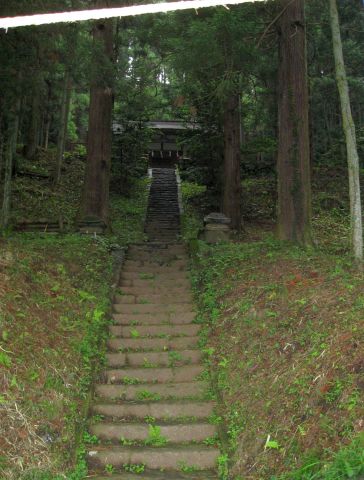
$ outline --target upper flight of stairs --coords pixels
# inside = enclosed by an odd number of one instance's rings
[[[215,406],[208,396],[208,387],[203,380],[202,356],[198,344],[199,325],[194,322],[195,314],[188,273],[188,258],[184,245],[176,243],[179,226],[177,194],[172,175],[175,171],[159,172],[152,183],[146,228],[152,242],[130,246],[123,268],[113,308],[114,312],[106,358],[107,365],[95,387],[95,398],[92,406],[89,433],[99,440],[88,448],[88,458],[90,477],[96,480],[137,480],[217,480],[216,464],[219,453],[217,446],[211,446],[211,439],[216,436],[216,426],[208,422]],[[163,190],[167,179],[171,186],[168,201],[172,201],[170,207],[158,199],[158,189],[153,190],[155,179]],[[171,225],[163,221],[167,215],[173,221]],[[143,470],[136,474],[136,469]]]
[[[150,189],[145,231],[150,241],[165,242],[176,242],[180,231],[180,215],[178,199],[178,189],[175,170],[170,168],[152,168],[152,181]]]

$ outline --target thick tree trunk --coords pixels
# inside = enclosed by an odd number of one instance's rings
[[[61,176],[61,170],[62,166],[66,140],[67,134],[67,129],[70,106],[71,99],[72,85],[71,77],[70,72],[66,69],[64,80],[63,90],[61,102],[61,106],[58,135],[57,144],[56,160],[55,169],[53,177],[53,182],[55,186],[59,183]]]
[[[224,109],[224,169],[223,192],[223,213],[231,219],[231,227],[237,230],[241,230],[241,177],[240,173],[241,153],[241,129],[240,106],[240,98],[238,94],[231,94],[226,101]]]
[[[349,91],[343,55],[338,12],[336,0],[330,0],[330,20],[332,35],[335,64],[336,77],[340,98],[343,129],[345,134],[349,181],[350,205],[350,213],[352,236],[352,248],[356,261],[361,264],[363,259],[362,211],[361,207],[359,158],[357,149],[356,132],[351,110]]]
[[[112,72],[113,46],[113,24],[111,20],[100,20],[94,26],[94,63],[100,65],[99,71],[95,71],[91,82],[90,95],[89,123],[87,145],[87,161],[81,211],[81,220],[98,220],[108,224],[109,201],[109,189],[111,154],[112,132],[111,128],[113,101],[113,93],[112,89],[113,83]]]
[[[278,234],[280,239],[306,245],[311,243],[311,198],[308,99],[305,26],[304,19],[304,0],[281,0],[281,7],[285,9],[279,20],[278,30],[279,34],[278,103],[279,144],[278,149],[277,171],[278,175]]]

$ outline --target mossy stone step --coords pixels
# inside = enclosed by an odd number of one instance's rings
[[[148,259],[141,259],[143,258],[135,259],[131,259],[128,255],[124,263],[123,268],[129,269],[131,266],[132,270],[136,269],[136,271],[145,267],[152,269],[158,269],[162,270],[166,268],[174,268],[180,270],[187,269],[189,264],[186,258],[182,259],[174,258],[163,258],[157,257],[153,258],[151,255]]]
[[[134,295],[138,296],[149,295],[166,295],[173,296],[171,295],[177,296],[182,295],[191,295],[191,290],[188,286],[182,287],[175,287],[172,285],[168,286],[162,286],[157,283],[156,285],[145,285],[141,287],[139,286],[124,286],[120,288],[121,295]]]
[[[190,366],[185,366],[173,368],[122,368],[103,371],[103,376],[107,383],[113,384],[118,383],[126,383],[132,381],[143,383],[163,383],[172,382],[176,383],[189,382],[195,379],[200,375],[201,375],[204,369],[202,365],[188,365]]]
[[[88,459],[91,466],[104,469],[106,465],[112,465],[121,468],[126,464],[143,464],[147,468],[158,470],[162,469],[167,470],[180,470],[185,466],[195,467],[197,469],[211,469],[215,467],[220,452],[216,449],[209,447],[195,445],[193,446],[163,447],[159,448],[147,447],[125,447],[101,449],[102,448],[96,448],[88,452]]]
[[[151,401],[157,397],[163,400],[170,398],[188,399],[192,398],[196,399],[203,398],[206,394],[206,386],[205,382],[197,381],[192,382],[174,383],[161,384],[139,385],[120,385],[98,384],[95,387],[95,394],[99,399],[122,400],[140,400]]]
[[[185,474],[173,472],[173,478],[171,478],[170,472],[154,472],[146,471],[141,474],[132,474],[126,473],[110,475],[106,477],[104,476],[91,477],[95,480],[219,480],[215,473],[204,471],[193,473]]]
[[[162,289],[171,289],[171,291],[176,290],[179,288],[183,288],[190,289],[190,283],[189,279],[185,277],[177,279],[166,276],[165,278],[161,277],[162,276],[148,278],[144,279],[137,276],[134,278],[125,278],[122,275],[119,285],[122,290],[125,287],[155,288]]]
[[[160,283],[164,283],[169,282],[173,280],[177,286],[179,281],[188,281],[189,279],[187,271],[168,271],[164,270],[159,272],[153,271],[155,272],[148,272],[142,271],[138,272],[132,271],[125,271],[123,270],[121,274],[121,280],[125,279],[129,279],[134,280],[132,279],[140,280],[157,281]]]
[[[109,349],[113,351],[160,351],[181,350],[197,348],[198,347],[199,337],[195,336],[196,337],[187,337],[165,338],[119,338],[109,339],[107,343]]]
[[[176,303],[181,304],[191,304],[192,300],[192,294],[188,292],[181,293],[177,295],[173,293],[168,292],[160,293],[149,293],[145,291],[142,293],[135,294],[131,293],[127,293],[119,294],[115,295],[114,302],[117,304],[139,304],[148,303],[157,304],[155,303],[166,304]]]
[[[92,406],[93,413],[103,415],[109,418],[125,419],[130,418],[138,419],[144,422],[146,417],[152,417],[158,420],[162,420],[186,418],[207,419],[213,412],[214,403],[210,401],[174,401],[140,402],[104,403],[97,403]]]
[[[155,314],[164,313],[183,313],[187,311],[193,311],[193,306],[187,303],[185,304],[171,303],[169,304],[114,304],[113,307],[115,313],[137,314],[142,313],[151,313]]]
[[[184,350],[176,352],[172,351],[168,352],[150,352],[106,353],[107,366],[112,367],[121,367],[125,366],[140,367],[144,367],[148,368],[152,366],[175,366],[185,364],[196,364],[201,363],[202,355],[199,350]]]
[[[187,272],[187,267],[185,263],[181,265],[162,266],[156,265],[150,265],[138,266],[131,264],[126,261],[123,267],[123,273],[132,272],[132,273],[147,274],[149,273],[158,274],[158,273],[163,274],[169,273],[170,274],[178,274],[182,272]]]
[[[120,440],[124,439],[128,441],[146,442],[150,437],[150,425],[145,424],[125,423],[110,423],[102,422],[90,426],[89,430],[92,435],[96,435],[99,440],[104,441],[116,442],[120,444]],[[214,436],[216,432],[216,427],[208,423],[193,423],[189,424],[182,424],[162,425],[158,426],[159,434],[167,443],[182,443],[201,442]]]
[[[163,255],[164,254],[173,254],[171,255],[187,254],[187,250],[184,244],[178,244],[174,243],[170,244],[165,244],[158,242],[154,243],[150,242],[151,243],[135,244],[131,245],[128,250],[128,255],[138,254],[143,253],[152,254],[154,253]]]
[[[192,312],[185,312],[177,314],[164,313],[154,314],[113,314],[112,317],[115,325],[129,325],[133,326],[138,325],[149,325],[172,324],[188,324],[194,321],[196,316],[195,312],[191,311]]]
[[[109,327],[110,333],[115,336],[120,336],[124,338],[155,337],[181,336],[186,337],[196,336],[200,330],[200,325],[196,324],[170,325],[160,324],[158,325],[149,325],[131,326],[113,325]]]

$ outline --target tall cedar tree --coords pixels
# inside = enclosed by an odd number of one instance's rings
[[[280,239],[306,245],[311,243],[311,202],[309,126],[305,23],[304,12],[304,0],[281,0],[280,4],[282,12],[278,22],[279,46],[278,91],[278,115],[279,135],[278,158],[278,234]]]
[[[342,118],[342,123],[344,131],[346,143],[349,183],[350,205],[351,234],[352,238],[352,248],[356,261],[361,264],[363,257],[363,243],[362,220],[361,196],[360,187],[360,172],[359,157],[357,147],[356,132],[351,110],[349,90],[344,61],[337,5],[336,0],[330,0],[330,21],[332,33],[333,47],[335,62],[336,78],[340,97]]]
[[[239,231],[241,227],[241,176],[240,172],[241,154],[241,125],[240,96],[236,93],[231,93],[228,97],[224,105],[224,168],[223,191],[223,210],[224,214],[231,218],[231,227]]]
[[[111,127],[113,103],[113,71],[112,67],[113,55],[113,21],[104,19],[95,23],[93,30],[94,49],[90,93],[90,102],[87,147],[87,160],[81,207],[81,220],[86,221],[99,221],[107,225],[109,220],[109,192],[111,157],[112,139],[112,131]]]

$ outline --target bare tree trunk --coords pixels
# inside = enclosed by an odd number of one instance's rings
[[[16,174],[18,167],[18,165],[16,161],[16,153],[19,134],[20,122],[20,115],[22,104],[22,99],[20,94],[19,94],[16,101],[15,108],[15,115],[13,123],[12,142],[12,174]],[[19,83],[21,80],[21,74],[19,74]]]
[[[4,166],[4,178],[3,199],[2,208],[0,214],[0,224],[1,228],[6,228],[8,225],[10,212],[11,202],[12,175],[13,171],[13,161],[15,148],[16,146],[18,131],[17,125],[19,124],[18,117],[19,115],[20,101],[17,101],[15,115],[13,112],[12,118],[10,118],[7,131],[6,140],[4,147],[4,155],[5,159]]]
[[[53,91],[53,87],[51,81],[46,81],[47,87],[47,96],[45,112],[45,116],[44,137],[44,141],[43,146],[46,151],[48,150],[49,144],[49,137],[50,129],[52,121],[52,117],[51,104]]]
[[[241,153],[241,129],[240,106],[240,98],[238,94],[231,94],[226,101],[224,111],[224,169],[223,192],[223,213],[231,219],[231,227],[239,231],[241,228],[241,177],[240,173]]]
[[[338,12],[336,0],[330,0],[330,20],[332,35],[335,63],[336,79],[340,97],[343,128],[346,141],[346,148],[349,178],[350,210],[351,227],[352,235],[352,248],[356,261],[361,264],[363,259],[362,211],[361,207],[359,158],[357,149],[356,132],[351,110],[349,91],[343,55]]]
[[[60,120],[57,144],[56,160],[55,169],[53,177],[53,182],[55,186],[59,183],[61,176],[61,171],[63,160],[65,145],[67,134],[67,129],[70,106],[71,98],[72,84],[70,72],[66,69],[64,80],[63,92],[62,94],[61,105]]]
[[[113,71],[112,67],[113,53],[113,22],[109,20],[101,20],[95,23],[93,34],[94,38],[94,61],[97,65],[101,63],[99,72],[95,72],[91,82],[90,95],[89,123],[87,145],[87,160],[81,210],[81,220],[97,220],[108,225],[109,219],[109,190],[111,155],[112,133],[111,126],[113,102]]]
[[[38,145],[39,140],[40,118],[40,100],[39,83],[37,82],[34,89],[32,93],[31,106],[31,116],[27,134],[27,140],[26,144],[25,155],[27,159],[32,160],[35,156]]]
[[[51,117],[49,113],[47,118],[45,127],[44,144],[44,148],[47,152],[49,145],[49,137],[51,122]]]
[[[306,245],[311,243],[311,199],[308,100],[304,4],[304,0],[281,0],[281,6],[284,10],[279,20],[278,28],[279,38],[278,100],[278,112],[279,140],[277,165],[278,179],[278,234],[280,239]]]

